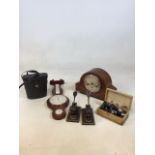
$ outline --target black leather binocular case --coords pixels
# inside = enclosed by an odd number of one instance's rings
[[[34,70],[30,70],[25,72],[21,75],[21,76],[23,80],[23,84],[20,85],[19,88],[23,85],[24,85],[26,92],[28,98],[31,99],[35,99],[45,97],[47,94],[47,82],[48,74],[46,73],[39,73],[38,71]]]

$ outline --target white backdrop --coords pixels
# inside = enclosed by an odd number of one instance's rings
[[[74,89],[74,85],[79,79],[81,74],[95,67],[99,67],[104,69],[109,72],[112,77],[114,85],[121,91],[134,95],[134,0],[80,0],[76,1],[70,0],[20,0],[20,73],[29,69],[34,69],[41,71],[48,72],[50,78],[64,78],[67,83],[65,87],[65,92],[69,98],[72,98],[72,92]],[[68,129],[65,121],[61,122],[59,126],[56,121],[50,126],[51,121],[48,117],[49,111],[45,108],[42,113],[42,104],[47,100],[45,99],[35,101],[27,100],[23,87],[20,91],[20,113],[21,149],[22,155],[26,155],[35,154],[40,155],[45,154],[59,154],[59,148],[64,154],[68,155],[73,151],[78,155],[94,155],[97,150],[99,155],[117,155],[132,155],[134,151],[134,104],[133,104],[129,118],[126,124],[121,128],[106,120],[96,115],[95,116],[98,125],[88,131],[82,126],[70,126],[70,129],[74,128],[74,131],[67,132]],[[76,148],[72,144],[76,138],[74,134],[80,131],[84,138],[80,139],[81,145],[80,142]],[[60,141],[61,137],[65,138],[68,137],[69,139],[68,145],[73,147],[69,150],[63,150],[66,144]],[[90,132],[94,133],[93,138],[95,142],[86,139],[85,137],[89,137],[91,133]],[[102,137],[104,137],[111,146],[104,144],[102,147]],[[41,136],[41,142],[37,141],[38,137],[42,132],[46,133],[45,136]],[[57,137],[51,133],[49,128],[61,136]],[[66,134],[60,133],[58,126],[63,128]],[[91,143],[89,147],[85,149],[81,146]],[[48,137],[52,138],[52,136],[56,138],[54,142],[49,139]],[[82,106],[86,99],[81,97]],[[107,134],[110,130],[111,136],[107,138]],[[98,105],[93,105],[94,111]],[[36,113],[35,108],[39,109],[37,115]],[[83,152],[77,152],[83,148]],[[50,150],[53,146],[55,150]],[[124,148],[122,148],[122,143],[124,144]],[[39,121],[38,117],[41,121],[41,125]],[[72,138],[68,136],[72,134]],[[41,149],[39,153],[38,148]],[[37,102],[34,104],[31,102]],[[33,126],[32,122],[35,122]]]
[[[52,69],[55,68],[59,69],[64,68],[79,68],[79,63],[82,67],[91,68],[95,66],[103,67],[108,69],[109,67],[118,65],[118,67],[123,65],[128,70],[134,70],[134,0],[96,0],[80,0],[76,1],[68,0],[20,0],[20,70],[22,71],[31,68],[44,69],[48,68]]]

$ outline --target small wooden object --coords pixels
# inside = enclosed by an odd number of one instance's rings
[[[61,120],[61,119],[65,118],[66,114],[66,111],[65,110],[68,105],[69,105],[69,101],[68,97],[64,96],[63,93],[63,89],[61,87],[62,84],[64,84],[64,80],[60,79],[61,80],[52,80],[50,81],[50,85],[52,85],[53,86],[52,93],[54,95],[47,100],[47,104],[48,108],[50,108],[52,111],[52,115],[53,119],[57,120]]]
[[[93,110],[91,107],[90,102],[90,92],[87,92],[88,102],[88,104],[86,104],[86,107],[82,109],[82,125],[95,125],[95,121],[94,117]]]
[[[133,98],[132,96],[119,92],[118,91],[107,88],[106,90],[105,99],[106,102],[113,104],[120,107],[126,107],[126,111],[127,111],[125,115],[122,117],[117,116],[102,109],[101,110],[101,106],[97,109],[96,113],[112,121],[121,125],[123,125],[126,120],[128,117],[132,102]]]
[[[80,115],[81,109],[77,104],[75,101],[76,95],[77,97],[77,92],[75,92],[77,91],[73,92],[74,99],[72,104],[69,109],[68,115],[66,121],[71,122],[79,122],[80,120]]]
[[[85,73],[81,76],[80,81],[76,83],[76,90],[80,92],[81,93],[86,94],[87,91],[91,92],[91,96],[104,101],[104,100],[106,89],[107,88],[115,89],[116,91],[116,87],[114,86],[113,86],[111,77],[110,76],[106,71],[100,68],[95,68]]]

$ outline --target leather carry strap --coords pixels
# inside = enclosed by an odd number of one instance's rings
[[[19,90],[24,84],[23,82],[19,87]]]

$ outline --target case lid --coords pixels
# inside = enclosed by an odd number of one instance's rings
[[[131,108],[131,107],[133,96],[119,92],[115,90],[107,88],[106,91],[105,97],[105,101],[107,101],[109,103],[118,104],[120,106],[127,106],[128,110]]]

